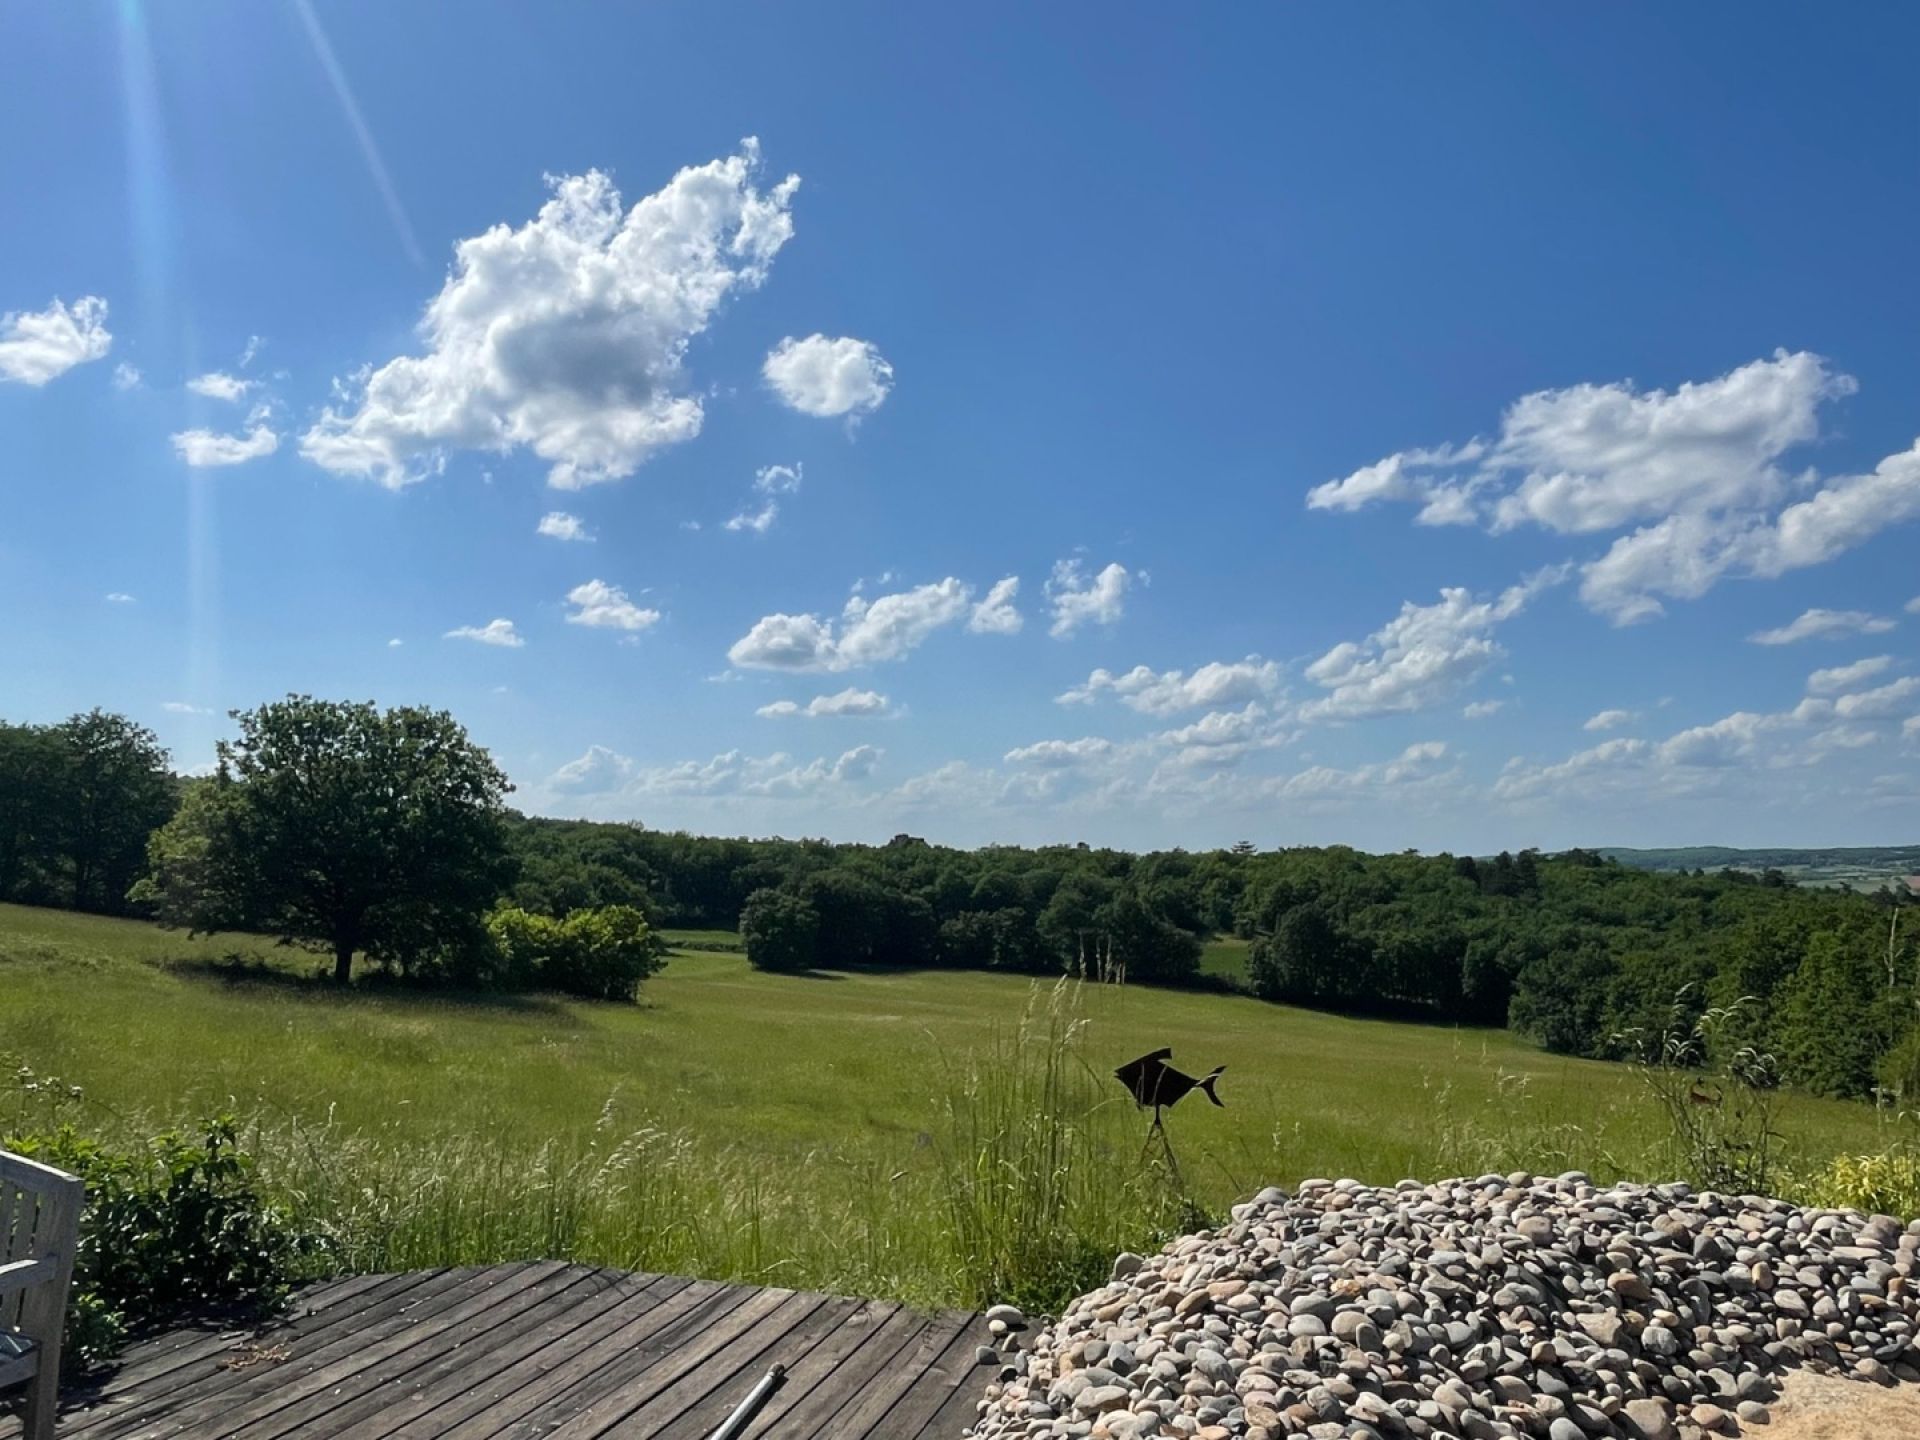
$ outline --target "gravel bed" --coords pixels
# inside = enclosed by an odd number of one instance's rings
[[[999,1306],[987,1317],[1011,1353],[982,1401],[977,1440],[1142,1440],[1154,1436],[1213,1440],[1360,1437],[1635,1437],[1640,1440],[1763,1431],[1782,1370],[1802,1366],[1883,1384],[1920,1380],[1913,1273],[1920,1258],[1920,1223],[1663,1185],[1598,1186],[1576,1171],[1553,1178],[1519,1174],[1373,1188],[1352,1180],[1304,1182],[1293,1195],[1272,1187],[1233,1211],[1229,1225],[1183,1238],[1153,1257],[1119,1256],[1111,1284],[1085,1295],[1013,1353],[1023,1316]]]

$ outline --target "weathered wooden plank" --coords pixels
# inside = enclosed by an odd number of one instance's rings
[[[701,1406],[718,1391],[733,1390],[732,1400],[761,1377],[767,1366],[800,1344],[798,1338],[822,1308],[837,1303],[818,1293],[789,1293],[788,1300],[724,1344],[710,1348],[704,1358],[693,1363],[673,1365],[674,1375],[665,1364],[638,1378],[607,1401],[598,1418],[592,1408],[555,1434],[564,1437],[572,1426],[578,1440],[590,1435],[627,1440],[649,1440],[680,1416]]]
[[[452,1352],[466,1339],[496,1327],[509,1326],[548,1297],[570,1293],[593,1273],[584,1267],[555,1264],[503,1268],[493,1288],[419,1323],[414,1329],[345,1357],[290,1387],[274,1387],[265,1402],[252,1407],[247,1415],[224,1423],[218,1434],[252,1440],[276,1440],[311,1425],[316,1433],[336,1434],[335,1410]]]
[[[744,1344],[731,1348],[725,1358],[733,1367],[731,1375],[717,1380],[704,1396],[655,1424],[643,1410],[626,1418],[608,1434],[612,1436],[657,1436],[661,1440],[702,1440],[724,1420],[774,1363],[787,1367],[786,1383],[779,1395],[812,1388],[824,1374],[823,1364],[813,1358],[834,1336],[852,1328],[849,1323],[869,1302],[825,1296],[822,1302],[807,1318],[761,1347],[757,1353],[744,1353]]]
[[[750,1292],[712,1282],[693,1281],[641,1314],[624,1317],[617,1311],[610,1327],[593,1326],[593,1333],[580,1337],[571,1353],[544,1371],[538,1379],[503,1397],[498,1404],[448,1427],[409,1425],[393,1439],[481,1440],[485,1437],[543,1433],[541,1426],[556,1423],[552,1417],[569,1414],[577,1392],[623,1361],[666,1351],[678,1344],[688,1325],[704,1324],[746,1301]]]
[[[199,1396],[238,1385],[245,1379],[243,1371],[229,1367],[228,1360],[239,1355],[247,1337],[220,1333],[196,1344],[193,1359],[178,1367],[144,1377],[138,1386],[124,1390],[110,1386],[97,1405],[70,1419],[64,1433],[74,1440],[111,1440],[152,1421]],[[356,1337],[377,1329],[405,1308],[410,1311],[437,1295],[449,1294],[483,1272],[475,1269],[422,1272],[418,1282],[367,1292],[372,1301],[363,1309],[349,1305],[329,1309],[310,1323],[298,1323],[283,1330],[269,1328],[257,1333],[253,1341],[263,1352],[284,1347],[303,1357],[325,1353],[345,1337]]]
[[[900,1307],[864,1335],[861,1343],[836,1369],[828,1383],[814,1388],[809,1394],[792,1398],[780,1422],[779,1440],[811,1440],[838,1414],[852,1405],[856,1399],[923,1332],[926,1316]]]
[[[774,1289],[748,1291],[748,1298],[718,1319],[659,1352],[644,1358],[643,1364],[613,1369],[611,1374],[593,1376],[592,1392],[567,1397],[572,1414],[556,1425],[548,1423],[531,1430],[506,1432],[517,1437],[534,1434],[551,1435],[556,1440],[584,1440],[598,1435],[663,1390],[716,1357],[767,1318],[784,1310],[811,1308],[796,1292]]]
[[[870,1440],[916,1440],[927,1423],[957,1389],[973,1390],[976,1382],[983,1386],[991,1373],[976,1358],[978,1347],[988,1339],[983,1319],[967,1316],[945,1352],[921,1373],[869,1433]]]
[[[921,1429],[919,1440],[960,1440],[973,1426],[979,1418],[978,1405],[987,1384],[997,1372],[996,1367],[981,1367],[962,1377],[946,1400]],[[981,1335],[985,1325],[982,1319],[970,1335],[970,1340],[979,1343],[987,1343]]]
[[[304,1343],[330,1325],[347,1322],[380,1295],[398,1295],[451,1272],[421,1271],[351,1277],[301,1291],[282,1314],[243,1325],[189,1325],[131,1345],[110,1368],[77,1395],[82,1408],[69,1416],[62,1434],[80,1435],[81,1415],[91,1415],[95,1406],[115,1404],[152,1383],[208,1358],[228,1353],[247,1340],[271,1336],[274,1344]]]
[[[898,1401],[949,1348],[969,1324],[972,1317],[961,1315],[928,1316],[921,1331],[895,1358],[886,1371],[865,1387],[852,1404],[830,1417],[817,1433],[824,1440],[859,1440],[871,1433]]]
[[[368,1397],[379,1404],[378,1412],[361,1421],[338,1411],[330,1419],[339,1440],[376,1440],[405,1433],[416,1421],[422,1433],[442,1434],[454,1424],[499,1402],[580,1344],[594,1322],[611,1313],[635,1314],[689,1284],[685,1279],[603,1270],[587,1272],[583,1295],[576,1299],[569,1292],[543,1302],[539,1311],[522,1316],[517,1324],[493,1329],[404,1381],[404,1393]]]
[[[861,1382],[853,1369],[853,1359],[902,1308],[893,1302],[863,1301],[834,1328],[833,1332],[790,1369],[788,1384],[776,1393],[744,1433],[742,1440],[775,1434],[784,1436],[792,1432],[787,1421],[816,1390],[827,1394],[854,1391]],[[873,1369],[883,1362],[875,1358]]]
[[[160,1387],[153,1400],[140,1408],[150,1414],[88,1433],[88,1440],[121,1440],[136,1435],[143,1440],[177,1432],[179,1416],[197,1424],[209,1414],[225,1414],[260,1390],[291,1383],[340,1358],[364,1353],[371,1345],[409,1331],[427,1319],[477,1293],[485,1294],[494,1287],[494,1271],[475,1269],[447,1273],[447,1284],[425,1286],[385,1301],[297,1349],[285,1359],[241,1368],[224,1358],[208,1360],[176,1386]],[[270,1335],[259,1342],[264,1350],[275,1345]]]

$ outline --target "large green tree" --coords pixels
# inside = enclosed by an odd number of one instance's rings
[[[482,915],[513,880],[502,798],[511,787],[491,757],[444,711],[291,697],[234,715],[240,737],[220,744],[218,772],[150,845],[151,873],[140,889],[166,920],[203,929],[257,927],[332,954],[336,981],[347,982],[356,952],[402,969],[431,965],[479,937]]]

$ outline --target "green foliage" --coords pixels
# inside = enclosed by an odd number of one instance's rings
[[[1738,1011],[1750,1002],[1700,1011],[1685,988],[1673,1002],[1667,1026],[1653,1043],[1635,1046],[1649,1050],[1651,1058],[1635,1067],[1641,1082],[1668,1122],[1672,1166],[1701,1188],[1736,1194],[1772,1194],[1780,1172],[1784,1139],[1777,1127],[1780,1105],[1778,1068],[1774,1057],[1747,1044],[1731,1048],[1719,1041],[1726,1030],[1737,1029]]]
[[[210,1119],[192,1135],[169,1129],[142,1143],[116,1149],[83,1134],[70,1123],[5,1137],[0,1146],[79,1176],[87,1186],[65,1344],[67,1364],[82,1371],[112,1357],[126,1334],[227,1305],[270,1306],[278,1302],[302,1266],[314,1264],[316,1241],[295,1227],[281,1208],[265,1199],[248,1157],[240,1150],[232,1117]],[[24,1066],[15,1076],[16,1086],[38,1083]]]
[[[171,816],[176,798],[167,755],[152,732],[125,718],[95,709],[52,726],[0,725],[0,898],[62,904],[81,909],[123,914],[128,908],[128,890],[142,870],[148,835]]]
[[[486,918],[487,935],[497,962],[491,967],[496,983],[506,989],[551,991],[591,999],[633,1001],[641,983],[665,965],[666,945],[653,931],[641,911],[628,905],[576,909],[560,920],[508,906],[500,907]]]
[[[1884,1214],[1908,1221],[1920,1217],[1920,1154],[1907,1145],[1876,1153],[1835,1155],[1823,1166],[1801,1179],[1795,1187],[1796,1197],[1803,1204],[1834,1208],[1851,1208],[1867,1214]]]
[[[458,969],[457,957],[476,942],[481,916],[511,879],[502,798],[509,786],[503,774],[447,713],[409,707],[389,709],[295,696],[235,715],[241,737],[219,746],[220,768],[204,801],[184,809],[149,845],[150,873],[139,892],[165,921],[200,930],[251,927],[331,952],[336,980],[346,983],[356,952],[401,971]]]
[[[772,889],[763,889],[748,896],[740,918],[740,931],[749,963],[761,970],[795,973],[811,969],[817,960],[820,917],[812,905],[801,897]]]

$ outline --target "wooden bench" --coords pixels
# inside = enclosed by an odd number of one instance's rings
[[[53,1440],[63,1325],[76,1252],[84,1185],[75,1176],[0,1150],[0,1395],[9,1395],[17,1387],[25,1385],[24,1440]]]

